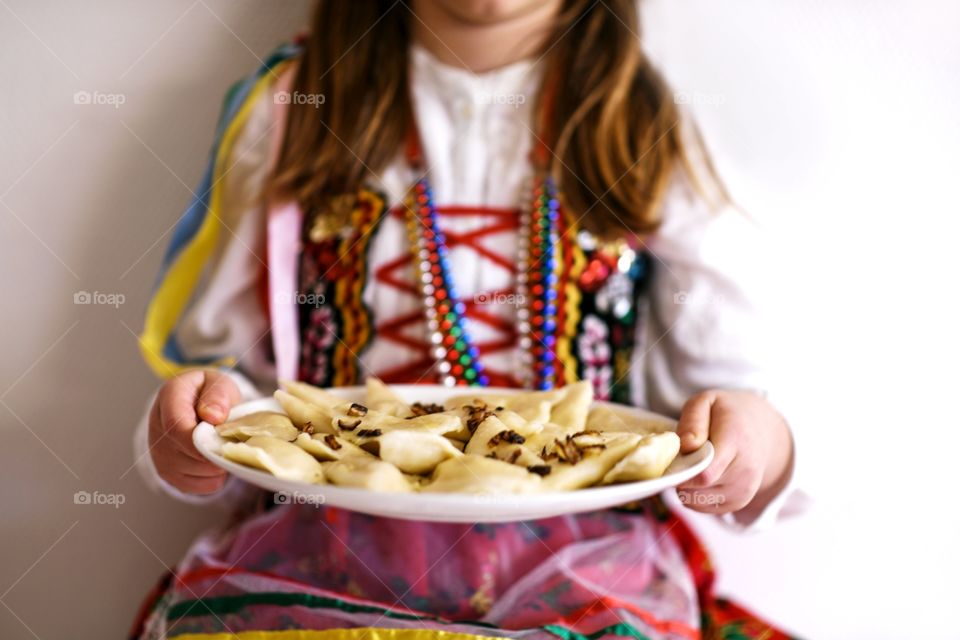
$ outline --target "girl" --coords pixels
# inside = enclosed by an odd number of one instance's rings
[[[272,392],[278,378],[297,378],[322,386],[353,385],[373,374],[390,383],[439,383],[550,388],[580,379],[591,380],[597,396],[679,416],[684,451],[712,440],[717,455],[707,470],[680,489],[681,501],[745,527],[775,518],[786,498],[793,467],[793,442],[787,423],[764,398],[765,380],[749,323],[751,308],[728,238],[746,229],[742,216],[708,203],[723,193],[666,88],[640,51],[636,1],[549,0],[362,2],[319,1],[309,36],[276,52],[227,96],[209,171],[172,238],[141,340],[145,358],[166,381],[138,435],[141,465],[152,482],[186,502],[229,502],[243,515],[231,529],[200,539],[147,605],[134,637],[164,637],[327,638],[465,636],[600,638],[785,637],[743,610],[712,595],[712,571],[701,546],[680,519],[656,500],[615,511],[499,525],[456,525],[389,520],[309,504],[256,505],[259,494],[205,461],[192,446],[191,430],[201,419],[220,424],[235,403]]]

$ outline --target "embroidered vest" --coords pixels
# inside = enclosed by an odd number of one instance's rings
[[[362,383],[366,369],[357,361],[375,336],[375,326],[387,319],[389,310],[367,308],[362,298],[365,287],[385,285],[370,270],[368,249],[377,232],[387,205],[382,195],[364,190],[355,197],[343,196],[332,201],[329,209],[304,217],[299,268],[298,307],[301,338],[299,378],[319,386],[342,386]],[[562,294],[556,344],[557,360],[565,366],[565,380],[588,380],[593,384],[596,398],[631,404],[629,372],[637,348],[638,327],[643,320],[641,301],[652,268],[648,254],[625,241],[601,242],[588,231],[574,229],[566,215],[557,248],[562,260],[559,274]],[[439,382],[435,376],[411,375],[409,379],[394,379],[390,382]],[[518,384],[515,380],[492,377],[491,385]],[[430,362],[429,347],[424,342],[424,361]]]

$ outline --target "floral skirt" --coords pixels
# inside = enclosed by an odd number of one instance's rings
[[[524,522],[496,524],[442,524],[379,518],[331,508],[289,503],[264,511],[223,532],[198,539],[175,573],[167,576],[146,600],[130,638],[285,640],[418,640],[441,637],[453,640],[481,637],[578,640],[624,637],[643,639],[758,638],[773,640],[789,637],[732,603],[712,596],[713,575],[708,558],[689,528],[658,501],[647,501],[632,508]]]

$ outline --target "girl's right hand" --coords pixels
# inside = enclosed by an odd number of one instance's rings
[[[235,382],[227,374],[211,369],[196,369],[172,378],[161,387],[151,410],[149,420],[149,450],[159,475],[165,481],[182,492],[192,494],[208,494],[220,490],[226,479],[226,471],[208,461],[197,451],[192,440],[192,431],[201,420],[217,425],[226,420],[230,410],[240,399],[240,392]]]

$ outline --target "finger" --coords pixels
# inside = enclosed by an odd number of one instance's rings
[[[240,395],[237,386],[229,376],[220,372],[206,371],[204,385],[200,392],[199,399],[197,403],[197,413],[201,419],[215,425],[220,424],[226,420],[231,408],[239,401]]]
[[[761,475],[757,470],[743,463],[738,458],[734,462],[716,485],[703,489],[678,489],[678,496],[684,505],[694,510],[706,513],[720,514],[740,511],[751,503],[760,485]]]
[[[151,450],[156,446],[163,437],[165,429],[163,428],[160,406],[160,395],[159,393],[150,410],[148,421],[148,439]]]
[[[713,459],[706,469],[696,476],[678,486],[685,489],[700,489],[718,485],[726,481],[725,475],[737,458],[737,448],[734,444],[722,439],[714,442],[715,454]]]
[[[167,438],[172,445],[172,449],[178,454],[194,460],[200,463],[208,462],[196,448],[194,444],[192,435],[193,429],[199,421],[195,414],[191,418],[187,419],[179,418],[164,424],[164,432],[163,437]]]
[[[209,464],[208,460],[197,450],[192,441],[192,428],[184,430],[178,423],[177,425],[166,425],[161,427],[161,432],[151,444],[155,457],[164,456],[163,452],[169,452],[173,463],[179,464],[180,458],[187,458],[199,464]]]
[[[722,512],[734,512],[742,509],[752,502],[758,491],[762,480],[762,470],[748,463],[738,456],[731,465],[718,484],[719,489],[723,490],[726,496]]]
[[[171,473],[178,473],[200,477],[214,477],[227,473],[221,468],[204,459],[200,461],[176,448],[167,448],[156,453],[156,460],[162,468],[171,470]]]
[[[184,474],[174,474],[165,480],[182,492],[196,495],[211,494],[221,489],[225,483],[225,476],[211,478],[207,477],[197,477]]]
[[[198,394],[204,380],[204,371],[191,371],[176,378],[163,387],[158,397],[158,402],[162,432],[157,439],[169,437],[182,452],[200,461],[205,460],[196,450],[192,443],[192,431],[199,421],[195,408]]]
[[[707,391],[694,395],[684,405],[678,422],[677,433],[681,440],[681,453],[688,453],[701,447],[707,440],[709,433],[711,410],[716,397],[715,393]]]

